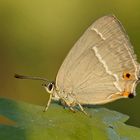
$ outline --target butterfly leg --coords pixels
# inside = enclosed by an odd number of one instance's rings
[[[76,112],[73,107],[73,106],[70,105],[65,98],[64,98],[60,100],[62,105],[63,105],[64,110],[67,106],[69,108],[70,110],[71,111],[74,113]]]
[[[67,98],[61,98],[61,102],[63,105],[68,107],[72,112],[76,112],[76,111],[73,107],[77,105],[78,105],[81,111],[82,112],[86,115],[89,116],[89,115],[84,109],[81,105],[81,104],[76,101],[72,100],[68,100]],[[71,99],[71,98],[70,97],[70,99]]]
[[[43,111],[44,112],[46,112],[48,109],[52,99],[52,95],[51,93],[48,101]]]
[[[89,116],[89,115],[84,109],[80,103],[78,103],[78,105],[81,111],[82,112],[86,115]]]
[[[71,112],[76,113],[76,111],[71,107],[69,107],[70,111],[73,111]]]

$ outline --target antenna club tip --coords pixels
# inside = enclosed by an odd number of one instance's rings
[[[27,79],[38,80],[49,81],[47,79],[39,77],[26,76],[17,74],[15,74],[14,77],[20,79]]]
[[[20,78],[20,75],[16,74],[14,74],[15,79],[16,78]]]

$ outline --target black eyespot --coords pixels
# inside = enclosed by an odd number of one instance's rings
[[[134,94],[132,93],[130,93],[128,97],[132,99],[133,97],[134,99]]]
[[[126,80],[131,80],[131,78],[132,78],[130,73],[128,73],[124,72],[123,74],[123,78]]]
[[[130,78],[130,74],[128,72],[126,75],[127,78]]]

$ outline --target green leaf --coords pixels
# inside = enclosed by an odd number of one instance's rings
[[[9,124],[9,125],[1,123],[0,126],[0,139],[3,140],[57,140],[61,139],[62,140],[140,140],[140,128],[133,127],[125,124],[124,122],[128,120],[128,116],[122,114],[118,112],[109,110],[104,108],[85,108],[86,112],[90,113],[93,117],[89,117],[80,112],[74,113],[71,112],[67,109],[63,109],[63,107],[53,102],[47,112],[43,112],[43,106],[34,105],[22,102],[5,99],[0,99],[0,115],[5,117],[16,123]]]

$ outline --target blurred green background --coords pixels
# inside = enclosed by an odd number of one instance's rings
[[[78,39],[89,25],[98,18],[104,15],[111,14],[115,14],[123,24],[129,36],[134,47],[135,52],[137,55],[140,63],[140,41],[139,37],[140,33],[140,1],[138,0],[95,0],[70,0],[72,1],[64,0],[26,0],[22,1],[16,0],[1,0],[0,3],[0,96],[5,97],[12,98],[36,104],[45,105],[48,98],[47,94],[41,85],[42,83],[38,81],[18,80],[13,77],[15,73],[27,75],[36,76],[46,77],[51,80],[55,79],[57,72],[62,62],[66,55],[73,45]],[[128,123],[135,126],[140,126],[140,110],[139,112],[140,104],[140,84],[137,88],[137,97],[131,100],[130,99],[120,100],[103,106],[107,107],[129,115],[130,117]]]

